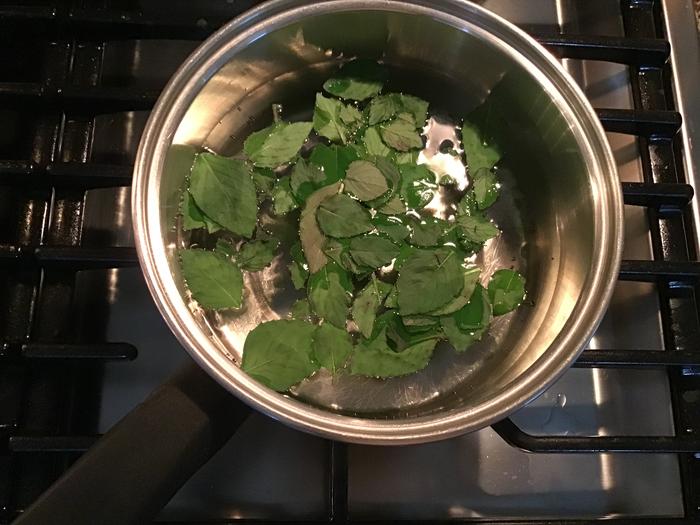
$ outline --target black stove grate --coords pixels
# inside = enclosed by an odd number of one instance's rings
[[[134,39],[202,40],[224,22],[257,2],[202,2],[197,8],[208,15],[192,18],[178,1],[165,17],[139,11],[131,0],[36,1],[23,6],[0,6],[0,218],[0,423],[0,521],[9,522],[32,502],[94,442],[101,372],[106,362],[135,359],[138,350],[128,344],[103,341],[104,327],[98,322],[80,323],[72,300],[77,270],[136,266],[134,248],[84,242],[82,216],[86,190],[130,185],[132,168],[127,158],[110,164],[91,158],[91,142],[97,114],[150,109],[158,96],[158,86],[103,85],[100,78],[104,41]],[[621,280],[656,282],[659,292],[665,350],[642,351],[612,349],[583,351],[576,367],[665,368],[668,372],[676,434],[672,436],[545,437],[525,434],[509,418],[492,426],[503,439],[514,446],[540,453],[640,452],[677,454],[682,480],[685,517],[661,519],[612,518],[615,523],[698,523],[700,516],[700,402],[696,394],[700,389],[699,317],[696,299],[700,270],[693,240],[693,223],[688,204],[694,193],[683,172],[678,134],[682,117],[674,110],[668,62],[669,44],[664,38],[658,1],[622,0],[625,38],[555,35],[537,37],[559,57],[617,62],[630,65],[635,110],[597,109],[605,130],[639,136],[644,182],[623,184],[625,204],[647,207],[654,258],[649,261],[623,261]],[[348,448],[328,441],[328,522],[348,522]],[[527,520],[540,525],[592,524],[591,520]],[[455,520],[465,522],[516,524],[514,520]]]

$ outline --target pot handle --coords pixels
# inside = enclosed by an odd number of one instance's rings
[[[157,389],[144,401],[112,428],[33,504],[14,522],[18,525],[51,524],[57,525],[106,524],[130,524],[151,522],[182,485],[226,442],[249,414],[250,409],[219,385],[194,363],[190,363]]]

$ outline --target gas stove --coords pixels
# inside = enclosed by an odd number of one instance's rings
[[[338,444],[296,431],[257,413],[251,414],[231,439],[180,488],[158,515],[157,522],[190,523],[387,521],[578,524],[604,518],[618,523],[698,523],[700,512],[700,328],[697,305],[700,210],[692,194],[700,176],[700,150],[694,144],[700,124],[700,56],[692,0],[487,0],[478,2],[526,30],[558,56],[595,106],[614,152],[625,196],[625,248],[619,282],[604,321],[573,369],[536,400],[506,420],[476,433],[432,444],[390,448]],[[3,295],[0,299],[0,506],[5,523],[25,511],[69,466],[168,377],[190,362],[154,307],[137,264],[130,218],[130,176],[140,135],[160,89],[183,60],[211,31],[257,2],[246,1],[70,0],[36,0],[17,6],[0,5],[0,261]],[[105,486],[106,494],[121,487]]]

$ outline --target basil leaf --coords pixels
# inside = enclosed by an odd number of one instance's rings
[[[351,162],[359,159],[360,157],[356,150],[351,146],[345,146],[318,144],[312,151],[309,160],[311,163],[322,168],[326,178],[326,183],[329,184],[341,180],[345,175],[347,169]]]
[[[215,251],[221,254],[228,259],[233,259],[237,252],[236,247],[232,243],[227,240],[223,239],[218,239],[215,246]]]
[[[289,266],[291,277],[294,288],[298,290],[306,287],[306,282],[309,275],[308,266],[307,262],[301,247],[300,243],[296,242],[290,248],[290,253],[292,260],[291,264]]]
[[[349,247],[351,256],[358,264],[368,266],[374,269],[383,267],[391,262],[399,253],[399,247],[388,239],[377,235],[364,235],[350,239]]]
[[[242,305],[243,285],[243,279],[240,269],[229,259],[220,253],[194,249],[180,250],[180,255],[184,279],[193,297],[202,307],[214,309],[238,308]]]
[[[344,99],[349,99],[361,101],[375,95],[381,91],[387,75],[385,69],[375,62],[362,60],[356,60],[346,64],[338,73],[337,75],[327,80],[323,85],[324,90],[331,94]]]
[[[309,302],[307,299],[298,299],[292,306],[290,312],[290,316],[294,319],[305,320],[309,320],[312,315]]]
[[[351,313],[352,317],[360,332],[365,338],[369,338],[372,334],[377,311],[393,286],[378,280],[372,275],[370,282],[358,293],[352,306]]]
[[[406,326],[396,310],[388,310],[377,318],[372,339],[385,328],[388,345],[394,351],[400,352],[407,348],[423,341],[440,339],[442,336],[439,325],[434,319],[430,318],[429,325],[419,326]],[[412,316],[414,320],[418,320],[418,316]]]
[[[385,306],[388,308],[398,308],[398,292],[397,287],[393,286],[390,291],[385,300]]]
[[[236,256],[236,260],[242,269],[253,272],[262,270],[271,263],[275,256],[275,252],[279,246],[279,242],[275,239],[268,239],[264,240],[257,240],[244,243]]]
[[[501,153],[499,148],[494,144],[487,144],[485,138],[477,125],[468,121],[464,121],[462,128],[462,142],[466,157],[468,167],[470,173],[475,173],[483,168],[492,169],[501,158]]]
[[[369,108],[368,122],[371,127],[378,123],[387,121],[391,119],[396,115],[398,107],[397,107],[395,94],[392,93],[375,97],[370,101]]]
[[[416,131],[414,122],[399,117],[387,124],[380,125],[380,133],[383,140],[387,145],[399,151],[405,152],[411,149],[423,147],[423,142],[419,133]]]
[[[386,180],[381,171],[371,162],[364,160],[358,160],[351,163],[347,170],[344,183],[346,190],[357,198],[362,201],[369,201],[377,198],[387,192],[389,188]]]
[[[521,304],[525,297],[525,280],[523,276],[516,271],[508,269],[502,269],[495,272],[492,276],[488,286],[488,291],[490,300],[493,307],[493,315],[497,316],[505,314],[515,309]]]
[[[259,194],[265,197],[270,195],[276,182],[277,178],[273,170],[266,168],[254,167],[252,171],[252,176],[254,184],[258,193]]]
[[[344,329],[336,327],[328,323],[324,323],[317,328],[313,341],[314,355],[317,362],[323,367],[327,369],[334,374],[343,369],[353,349],[353,345],[349,335]]]
[[[313,356],[313,337],[316,330],[315,326],[307,322],[299,320],[274,320],[259,325],[248,334],[245,341],[241,368],[250,376],[272,389],[281,392],[286,390],[320,369]]]
[[[257,221],[257,202],[256,193],[249,165],[240,160],[232,159],[209,153],[201,153],[196,156],[190,179],[190,186],[189,190],[197,205],[203,213],[214,221],[232,232],[245,237],[251,237]]]
[[[317,272],[310,275],[308,282],[308,296],[313,312],[324,320],[341,328],[345,327],[350,299],[348,288],[352,290],[352,285],[346,273],[336,265],[329,263]]]
[[[464,195],[458,204],[457,211],[457,215],[480,215],[478,204],[473,190],[470,190]]]
[[[277,182],[271,193],[271,195],[273,206],[273,212],[277,215],[283,215],[295,209],[299,206],[293,194],[290,183],[290,177],[284,177]]]
[[[488,326],[492,317],[492,308],[488,294],[481,284],[477,283],[474,288],[472,295],[468,303],[459,310],[454,313],[453,316],[459,328],[463,330],[472,332],[484,329]]]
[[[356,348],[351,363],[351,373],[358,375],[386,378],[411,374],[426,367],[436,345],[436,340],[427,340],[408,347],[400,352],[393,351],[388,345],[386,339],[386,329],[373,340],[361,343]]]
[[[481,272],[480,268],[471,268],[463,271],[463,276],[464,282],[462,290],[459,295],[442,307],[429,313],[435,316],[441,316],[453,313],[461,309],[468,304],[474,293]]]
[[[326,174],[317,166],[308,162],[304,159],[299,159],[293,168],[290,179],[290,187],[297,200],[303,203],[311,194],[319,188],[326,185]]]
[[[433,172],[424,165],[400,165],[399,169],[401,176],[401,183],[399,191],[401,197],[407,206],[414,209],[420,209],[427,205],[433,198],[434,194],[437,189]]]
[[[293,160],[306,140],[313,126],[312,122],[299,122],[295,123],[277,122],[257,132],[252,133],[246,140],[244,144],[244,150],[246,154],[256,166],[274,168]]]
[[[390,200],[383,205],[377,209],[378,212],[386,215],[393,215],[405,213],[406,209],[405,205],[403,202],[396,194]]]
[[[307,200],[304,208],[301,213],[299,225],[299,232],[302,249],[308,263],[309,271],[316,272],[326,264],[328,260],[322,249],[326,240],[316,221],[316,214],[320,204],[327,198],[336,194],[340,189],[340,181],[336,183],[322,188],[313,193]]]
[[[386,179],[389,190],[388,192],[376,199],[371,200],[367,204],[373,208],[379,210],[390,201],[394,198],[395,194],[399,188],[401,180],[401,176],[397,166],[389,159],[382,157],[375,157],[372,161]],[[385,214],[391,214],[388,210]],[[395,213],[401,213],[399,211]]]
[[[182,204],[181,211],[183,218],[183,229],[186,231],[201,228],[206,228],[209,233],[214,233],[222,229],[222,227],[203,213],[201,209],[199,209],[189,191],[185,191]]]
[[[391,154],[392,150],[385,145],[381,137],[377,127],[371,127],[365,130],[363,138],[364,147],[368,155],[385,157]]]
[[[412,223],[412,230],[410,238],[410,242],[415,245],[424,247],[435,246],[439,245],[443,232],[448,226],[448,222],[432,217],[426,217]]]
[[[344,269],[353,273],[361,275],[373,272],[375,268],[359,265],[351,256],[349,250],[349,241],[346,239],[338,239],[328,238],[323,249],[325,254]]]
[[[401,153],[397,153],[394,157],[395,162],[400,166],[405,165],[416,165],[420,154],[420,150],[415,150],[407,152]]]
[[[456,220],[462,229],[463,235],[468,241],[475,243],[482,243],[491,238],[498,236],[500,232],[498,228],[486,218],[480,215],[464,215],[457,218]]]
[[[370,102],[368,122],[370,126],[389,120],[394,117],[399,113],[403,112],[411,114],[417,127],[422,127],[427,118],[428,102],[414,96],[395,93],[385,95],[376,97]]]
[[[485,330],[466,331],[461,329],[458,325],[455,319],[451,316],[446,316],[439,319],[442,330],[448,341],[454,348],[458,352],[463,352],[476,341],[480,340]]]
[[[395,102],[397,109],[397,113],[405,112],[411,114],[417,127],[422,128],[427,119],[427,114],[429,103],[426,101],[411,95],[399,94],[395,94]]]
[[[464,284],[459,257],[455,251],[445,248],[434,250],[415,249],[407,260],[403,264],[400,269],[396,285],[398,290],[398,302],[401,315],[421,314],[433,311],[447,304],[461,292]]]
[[[496,176],[492,171],[482,168],[475,173],[472,180],[473,184],[473,188],[476,204],[479,210],[483,210],[489,207],[497,200],[499,193],[499,186]]]
[[[350,237],[370,231],[373,229],[370,219],[370,212],[349,196],[341,194],[336,194],[322,201],[319,206],[316,216],[320,229],[327,235],[334,237]]]
[[[372,223],[379,232],[388,235],[394,242],[399,242],[407,238],[410,233],[409,227],[404,223],[400,217],[393,215],[388,215],[379,214],[372,218]]]
[[[345,144],[350,141],[361,124],[362,116],[360,112],[354,106],[345,104],[335,99],[325,97],[321,94],[317,92],[313,120],[313,126],[319,135],[323,136],[333,141],[340,141]]]

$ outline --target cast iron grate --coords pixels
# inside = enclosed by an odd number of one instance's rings
[[[130,185],[131,165],[90,162],[91,136],[96,114],[150,109],[157,97],[158,89],[100,86],[101,53],[106,40],[153,39],[202,40],[225,21],[257,2],[245,1],[213,9],[205,18],[175,11],[156,18],[138,10],[130,0],[51,2],[47,0],[24,6],[0,6],[0,94],[0,241],[0,418],[0,520],[9,521],[35,500],[77,457],[94,443],[101,371],[107,361],[135,359],[137,350],[129,344],[103,341],[104,325],[77,326],[71,319],[71,300],[77,270],[134,266],[137,262],[133,247],[86,247],[81,243],[84,196],[89,189]],[[698,308],[696,301],[700,271],[691,232],[694,227],[688,205],[694,189],[687,184],[680,159],[678,134],[682,117],[675,111],[669,84],[669,44],[664,38],[659,4],[652,1],[625,0],[621,1],[626,37],[542,35],[537,38],[559,57],[617,62],[631,66],[635,110],[597,108],[605,130],[639,136],[644,182],[623,184],[625,203],[648,208],[654,258],[648,261],[624,260],[620,274],[622,280],[654,282],[659,289],[665,350],[643,351],[612,349],[584,351],[576,367],[665,368],[668,372],[676,434],[672,436],[541,437],[525,434],[509,418],[492,427],[508,443],[532,452],[621,452],[676,453],[681,469],[685,517],[661,519],[611,519],[616,523],[696,523],[700,516],[700,438],[700,402],[691,393],[700,390],[700,353],[697,346]],[[348,473],[346,445],[328,442],[328,522],[348,522]],[[592,523],[588,520],[528,520],[534,525],[565,525]],[[475,520],[481,523],[515,524],[514,520]],[[40,60],[31,62],[20,50],[34,51]]]

